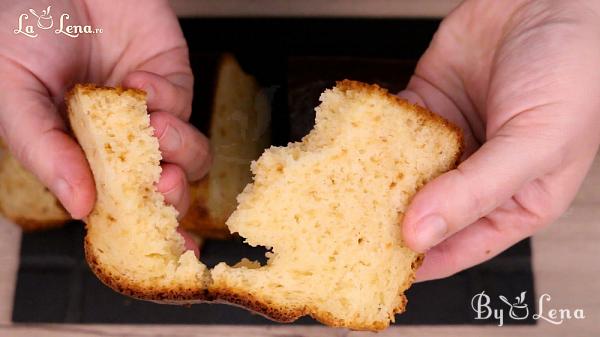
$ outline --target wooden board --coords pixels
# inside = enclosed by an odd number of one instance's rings
[[[222,17],[226,16],[233,17],[354,17],[377,18],[404,18],[443,17],[459,4],[461,0],[371,0],[367,1],[361,0],[305,0],[301,1],[287,0],[221,0],[217,1],[211,0],[169,0],[178,17]]]

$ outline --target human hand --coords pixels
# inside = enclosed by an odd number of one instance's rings
[[[19,161],[39,178],[57,197],[74,218],[84,218],[93,208],[95,197],[93,178],[82,150],[66,129],[63,98],[65,93],[74,83],[89,82],[111,86],[120,85],[145,90],[148,94],[148,109],[163,158],[163,172],[156,188],[165,195],[165,199],[184,214],[189,203],[187,180],[197,180],[207,172],[210,160],[207,138],[187,122],[190,116],[193,87],[193,78],[189,63],[187,45],[175,16],[166,1],[145,1],[95,0],[81,1],[53,0],[51,11],[57,29],[61,13],[70,13],[70,25],[90,25],[104,29],[101,34],[82,34],[75,38],[36,28],[39,37],[33,38],[13,33],[19,15],[27,12],[29,8],[44,9],[51,4],[47,1],[14,1],[0,12],[0,75],[0,136]],[[29,24],[36,25],[33,19]]]
[[[414,198],[405,215],[402,231],[406,242],[413,250],[426,253],[424,263],[417,273],[417,279],[421,281],[445,277],[486,260],[552,222],[565,211],[574,197],[592,162],[600,142],[600,44],[599,6],[597,1],[511,1],[471,0],[463,3],[444,20],[418,65],[406,90],[398,95],[425,106],[450,120],[463,129],[466,148],[462,163],[457,168],[428,183]]]

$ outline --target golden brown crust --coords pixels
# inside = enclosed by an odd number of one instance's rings
[[[416,104],[413,104],[404,99],[390,93],[387,89],[383,88],[376,84],[368,84],[347,79],[344,80],[336,82],[336,88],[342,91],[358,90],[370,92],[379,96],[382,98],[387,98],[391,104],[398,105],[403,108],[408,108],[414,110],[424,118],[432,122],[441,124],[452,131],[456,136],[459,143],[459,148],[457,155],[455,166],[457,166],[464,149],[464,141],[461,129],[444,118],[432,112],[427,109]]]
[[[298,310],[291,310],[283,307],[279,307],[272,303],[268,303],[259,299],[255,296],[249,294],[245,292],[229,288],[212,288],[210,291],[211,300],[217,303],[222,303],[234,305],[252,311],[272,320],[284,323],[291,322],[306,314]]]
[[[86,260],[92,271],[105,285],[122,294],[136,298],[151,301],[168,304],[175,304],[182,305],[198,303],[206,301],[207,297],[207,293],[206,289],[196,288],[163,288],[141,287],[139,285],[133,284],[122,278],[110,273],[98,262],[88,236],[86,236],[84,242],[84,248]]]
[[[206,297],[206,289],[199,288],[200,280],[195,287],[172,287],[168,288],[164,287],[150,287],[138,285],[110,272],[98,262],[88,231],[84,241],[84,248],[86,260],[92,271],[105,285],[122,294],[140,299],[164,303],[185,305],[202,302]],[[109,91],[120,95],[125,94],[134,96],[139,99],[146,100],[146,93],[137,89],[132,89],[101,87],[91,84],[76,84],[73,89],[66,94],[66,99],[68,114],[72,114],[71,108],[69,102],[72,97],[76,94],[83,94],[100,91]]]
[[[229,303],[254,311],[271,319],[282,322],[291,322],[306,314],[327,325],[335,327],[344,327],[359,330],[382,330],[388,326],[387,322],[374,322],[370,325],[356,325],[351,322],[336,319],[326,312],[320,312],[306,306],[300,310],[295,308],[286,308],[261,297],[257,294],[251,294],[239,289],[212,286],[209,290],[188,288],[172,289],[147,288],[132,284],[106,271],[97,261],[87,236],[85,242],[85,249],[86,259],[92,270],[102,282],[116,291],[126,295],[146,300],[172,304],[189,304],[209,301]],[[376,85],[369,85],[348,80],[338,82],[337,88],[341,90],[368,90],[390,100],[390,103],[412,108],[424,118],[436,123],[442,124],[453,131],[460,143],[460,147],[455,156],[455,167],[459,160],[463,149],[462,133],[458,128],[441,117],[434,114],[426,109],[389,94],[387,90],[383,89]],[[419,253],[411,264],[412,274],[401,289],[407,289],[414,281],[416,271],[423,261],[424,255]],[[404,294],[399,294],[400,303],[393,313],[400,313],[405,311],[407,300]],[[198,206],[193,212],[197,212],[197,220],[206,215],[207,210]],[[120,92],[127,90],[107,88],[107,90],[116,90]],[[81,86],[91,90],[96,86]]]
[[[343,327],[358,330],[381,330],[386,326],[376,324],[369,326],[352,326],[352,322],[345,322],[334,318],[329,314],[325,312],[315,312],[306,307],[302,310],[279,306],[256,295],[252,295],[246,292],[231,288],[219,288],[213,287],[210,291],[210,295],[213,301],[217,303],[224,303],[240,307],[254,312],[272,320],[283,323],[289,323],[294,321],[303,316],[309,315],[318,321],[331,327]]]
[[[9,219],[19,226],[23,231],[28,233],[33,232],[53,229],[62,227],[68,222],[72,219],[59,220],[55,220],[41,221],[29,219],[21,217],[16,218],[11,218]]]
[[[88,83],[82,84],[76,84],[71,90],[66,93],[65,100],[67,103],[77,90],[83,95],[93,92],[102,91],[106,91],[114,93],[118,95],[127,94],[143,100],[145,101],[147,96],[146,92],[142,90],[134,88],[124,88],[120,86],[115,87],[99,86],[94,84]]]
[[[288,308],[274,304],[267,300],[261,298],[255,294],[253,295],[237,289],[221,287],[210,287],[209,296],[212,301],[229,304],[244,308],[252,311],[272,320],[284,323],[292,322],[303,316],[308,315],[320,322],[331,327],[342,327],[354,330],[379,331],[384,329],[389,325],[384,322],[374,322],[370,325],[358,325],[351,322],[347,322],[334,318],[326,312],[315,311],[310,308],[306,307],[302,310]],[[424,258],[424,254],[419,254],[411,264],[412,274],[405,284],[405,290],[411,286],[415,279],[416,270],[421,266]],[[399,293],[400,303],[398,307],[394,309],[394,314],[398,314],[404,312],[408,301],[404,293]]]
[[[292,309],[278,306],[254,294],[250,294],[236,289],[212,287],[210,291],[213,298],[218,301],[222,301],[244,307],[272,319],[283,322],[291,322],[305,315],[309,315],[324,324],[334,327],[344,327],[355,330],[365,330],[378,331],[384,329],[388,326],[388,322],[374,322],[370,325],[356,325],[351,322],[346,322],[335,319],[325,312],[316,312],[306,306],[303,310]],[[443,118],[424,108],[410,103],[396,96],[389,94],[387,90],[377,86],[348,80],[337,82],[336,88],[343,91],[352,90],[370,91],[380,97],[389,99],[390,103],[399,105],[403,108],[408,108],[415,111],[425,119],[448,128],[456,135],[459,148],[455,155],[451,169],[455,168],[458,164],[464,147],[462,133],[460,129]],[[412,273],[400,289],[408,289],[414,281],[416,276],[416,270],[423,264],[424,254],[418,254],[411,264]],[[401,303],[394,309],[394,315],[406,311],[407,299],[403,292],[398,294]]]
[[[464,140],[462,130],[444,118],[432,112],[427,109],[416,104],[412,104],[406,100],[394,95],[390,94],[387,89],[379,87],[377,84],[368,84],[346,79],[337,82],[336,88],[343,91],[354,90],[368,91],[381,97],[385,97],[393,104],[399,105],[403,108],[409,108],[414,110],[424,118],[430,122],[440,124],[449,129],[456,135],[459,146],[457,151],[454,155],[453,163],[450,167],[450,170],[455,169],[458,165],[464,150]],[[411,264],[412,273],[402,288],[406,289],[410,288],[416,277],[416,270],[422,265],[425,255],[420,253]],[[406,310],[407,298],[403,293],[400,295],[403,299],[398,307],[393,311],[400,314]]]
[[[306,307],[301,310],[297,309],[287,308],[283,306],[279,306],[267,300],[261,298],[255,294],[253,295],[246,292],[231,288],[220,288],[214,287],[210,289],[210,295],[213,301],[217,303],[224,303],[240,307],[254,312],[272,320],[283,323],[289,323],[307,315],[324,324],[331,327],[342,327],[354,330],[378,331],[386,328],[388,325],[382,322],[375,322],[371,325],[358,325],[337,319],[327,312],[323,312],[315,311],[310,308]],[[404,296],[404,303],[406,302]]]

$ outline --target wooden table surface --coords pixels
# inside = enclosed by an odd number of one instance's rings
[[[232,17],[336,17],[361,17],[384,18],[413,17],[443,17],[462,1],[460,0],[338,0],[235,0],[169,0],[178,17],[221,17],[225,16]]]
[[[552,297],[551,302],[545,304],[544,313],[549,309],[583,309],[586,318],[582,320],[569,320],[560,325],[555,325],[539,320],[536,326],[417,326],[391,327],[377,336],[459,336],[463,337],[478,336],[526,336],[530,337],[545,336],[597,336],[600,332],[600,263],[597,258],[600,254],[600,179],[600,156],[598,156],[580,191],[568,211],[556,222],[533,237],[533,264],[536,294],[549,293]],[[19,258],[21,232],[15,225],[0,219],[0,298],[0,337],[21,336],[67,337],[76,336],[220,336],[271,336],[275,337],[330,336],[356,336],[368,334],[363,332],[352,332],[342,329],[334,329],[318,326],[223,326],[157,325],[99,325],[55,324],[15,324],[11,323],[12,304]]]

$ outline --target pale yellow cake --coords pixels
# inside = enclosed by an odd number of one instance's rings
[[[85,219],[87,231],[85,242],[86,258],[92,269],[104,283],[125,294],[145,299],[172,301],[204,298],[204,292],[210,280],[206,267],[198,261],[192,251],[185,251],[183,238],[177,233],[177,212],[174,207],[165,204],[163,196],[155,189],[155,183],[159,180],[161,169],[159,165],[161,158],[158,141],[153,135],[145,102],[146,93],[134,89],[102,88],[86,85],[76,85],[67,98],[68,112],[72,130],[84,151],[92,171],[97,191],[97,201],[91,214]]]
[[[394,315],[405,310],[406,299],[403,293],[413,282],[416,269],[422,257],[403,244],[401,234],[402,218],[411,198],[424,183],[455,167],[461,151],[461,133],[442,119],[423,109],[412,105],[389,94],[379,87],[346,80],[321,95],[321,105],[316,108],[316,126],[300,143],[270,148],[252,166],[254,181],[238,197],[239,206],[226,223],[231,231],[240,234],[252,246],[262,245],[270,248],[268,264],[263,267],[229,267],[222,262],[212,270],[211,292],[245,305],[248,300],[254,306],[271,308],[279,318],[291,320],[307,314],[329,325],[360,329],[379,330],[394,322]]]
[[[64,209],[60,203],[48,189],[31,173],[21,166],[19,162],[5,149],[0,145],[0,214],[17,224],[26,231],[31,231],[47,229],[59,227],[70,220],[70,216]]]
[[[460,130],[432,113],[389,94],[378,86],[345,80],[322,94],[314,129],[301,142],[268,149],[252,166],[253,180],[238,197],[238,207],[227,221],[229,229],[245,238],[252,246],[261,245],[270,249],[266,266],[245,259],[232,267],[220,263],[211,272],[183,248],[183,240],[177,233],[176,212],[153,187],[160,174],[158,142],[152,135],[144,103],[144,95],[140,91],[76,86],[68,98],[69,115],[73,129],[85,152],[95,177],[98,195],[96,207],[87,220],[86,255],[91,267],[101,279],[115,290],[144,299],[174,303],[188,303],[201,300],[228,302],[248,308],[280,321],[291,321],[303,315],[309,315],[328,325],[364,330],[381,330],[394,321],[394,315],[405,310],[406,302],[404,292],[411,284],[422,257],[402,243],[401,226],[403,215],[412,197],[423,184],[455,166],[461,153],[462,143]]]

